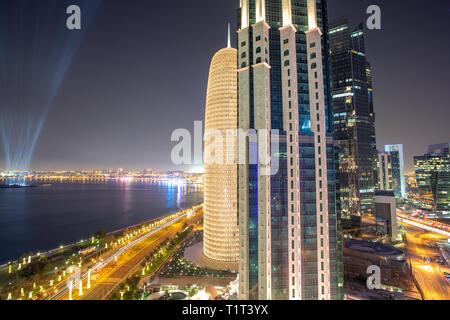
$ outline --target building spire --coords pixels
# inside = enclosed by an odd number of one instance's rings
[[[228,41],[227,48],[231,48],[231,34],[230,27],[230,23],[228,23]]]

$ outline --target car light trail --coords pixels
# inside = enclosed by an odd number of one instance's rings
[[[428,225],[418,222],[408,219],[397,216],[398,221],[417,227],[428,231],[443,235],[449,237],[450,237],[450,232],[436,228],[437,227],[432,227]]]
[[[158,232],[177,222],[182,218],[187,217],[187,213],[185,213],[167,222],[162,225],[157,227],[151,231],[144,235],[134,240],[128,244],[114,252],[110,252],[104,260],[96,264],[88,270],[83,271],[80,277],[80,282],[88,279],[90,273],[97,272],[101,270],[111,262],[113,262],[116,258],[118,256],[122,254],[144,240]],[[63,288],[56,293],[56,294],[45,297],[45,299],[53,300],[57,300],[61,299],[68,294],[71,294],[69,289],[66,285],[65,281],[63,284]]]

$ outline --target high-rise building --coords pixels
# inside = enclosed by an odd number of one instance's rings
[[[333,134],[327,16],[326,0],[241,0],[238,12],[238,127],[246,132],[260,133],[269,131],[278,132],[278,152],[272,155],[272,160],[277,162],[277,174],[267,175],[268,164],[263,160],[273,141],[267,134],[258,135],[256,142],[247,136],[244,142],[248,146],[245,151],[246,163],[238,165],[238,202],[240,237],[240,278],[239,291],[240,299],[272,299],[276,300],[317,299],[342,299],[343,295],[341,234],[338,216],[338,203],[336,193],[336,175],[337,146],[334,141]],[[255,157],[259,160],[254,164],[247,160]]]
[[[231,148],[225,143],[228,130],[237,131],[237,50],[229,46],[217,52],[211,61],[207,92],[205,124],[204,205],[204,243],[203,252],[205,256],[216,261],[229,262],[237,261],[239,257],[239,232],[237,220],[237,180],[236,143],[230,144]],[[215,140],[218,133],[223,139],[220,145]]]
[[[378,155],[378,166],[379,190],[388,191],[392,191],[393,184],[392,181],[392,172],[391,157],[390,153],[386,152],[379,152]]]
[[[382,233],[387,236],[387,242],[394,242],[398,240],[398,231],[396,209],[396,199],[393,191],[379,191],[379,190],[375,192],[375,215],[377,223],[381,223],[384,227]]]
[[[393,186],[392,188],[396,197],[401,198],[407,199],[406,189],[405,172],[404,156],[403,145],[401,144],[395,144],[393,145],[385,145],[385,151],[389,152],[391,161],[392,173],[392,180]]]
[[[339,176],[341,203],[341,214],[344,222],[352,220],[357,221],[365,214],[373,214],[374,202],[374,193],[377,182],[376,175],[377,163],[377,155],[375,133],[375,114],[373,108],[373,102],[372,81],[370,65],[366,59],[364,40],[364,31],[362,23],[351,32],[348,19],[344,17],[330,23],[329,32],[331,55],[331,68],[333,93],[334,131],[339,147]]]
[[[414,157],[416,178],[419,193],[425,204],[427,202],[431,204],[429,208],[439,213],[446,215],[450,214],[450,157],[449,153],[450,147],[450,142],[442,144],[429,146],[428,153],[422,156]]]

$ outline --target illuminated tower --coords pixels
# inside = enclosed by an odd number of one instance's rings
[[[450,142],[442,144],[434,145],[430,145],[428,149],[428,153],[422,156],[418,156],[414,157],[416,179],[419,193],[423,201],[423,205],[425,209],[431,209],[441,214],[446,215],[450,215]],[[429,206],[426,204],[432,204]]]
[[[377,184],[377,157],[375,133],[375,116],[373,102],[372,82],[370,65],[366,60],[363,25],[361,24],[351,32],[346,16],[330,23],[329,33],[331,56],[331,67],[333,94],[334,126],[335,136],[339,146],[339,173],[341,212],[343,225],[351,229],[360,227],[362,217],[373,213],[375,188]]]
[[[255,300],[272,299],[277,300],[342,299],[342,254],[335,175],[337,150],[333,138],[331,94],[329,71],[327,12],[326,0],[241,0],[238,14],[241,18],[238,24],[238,128],[250,133],[278,132],[278,152],[272,152],[272,169],[276,158],[278,168],[269,176],[265,175],[266,164],[259,161],[268,142],[264,136],[257,136],[258,144],[246,137],[246,163],[238,165],[238,206],[240,239],[239,298]],[[258,161],[250,163],[249,159],[257,157]]]
[[[205,153],[204,196],[204,245],[203,252],[205,256],[214,260],[228,262],[238,261],[239,256],[239,234],[237,222],[237,171],[235,138],[231,144],[226,144],[227,130],[237,131],[237,50],[231,47],[228,39],[228,48],[223,49],[216,53],[211,61],[207,93],[205,124]],[[224,140],[218,139],[219,134]]]
[[[391,158],[392,170],[393,190],[397,198],[402,198],[407,199],[405,176],[404,153],[402,144],[396,144],[394,145],[385,145],[385,151],[389,153]]]
[[[388,152],[379,152],[378,155],[378,179],[379,177],[378,186],[379,190],[386,191],[392,191],[393,189],[392,166],[391,158],[391,154]]]

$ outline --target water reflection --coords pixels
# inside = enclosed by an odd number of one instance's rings
[[[133,225],[162,216],[181,208],[186,208],[201,203],[203,199],[203,194],[201,186],[182,181],[156,181],[148,182],[124,180],[61,182],[53,179],[48,181],[32,182],[33,188],[8,189],[0,189],[0,264],[29,251],[40,251],[49,250],[85,238],[102,229],[112,231]]]

